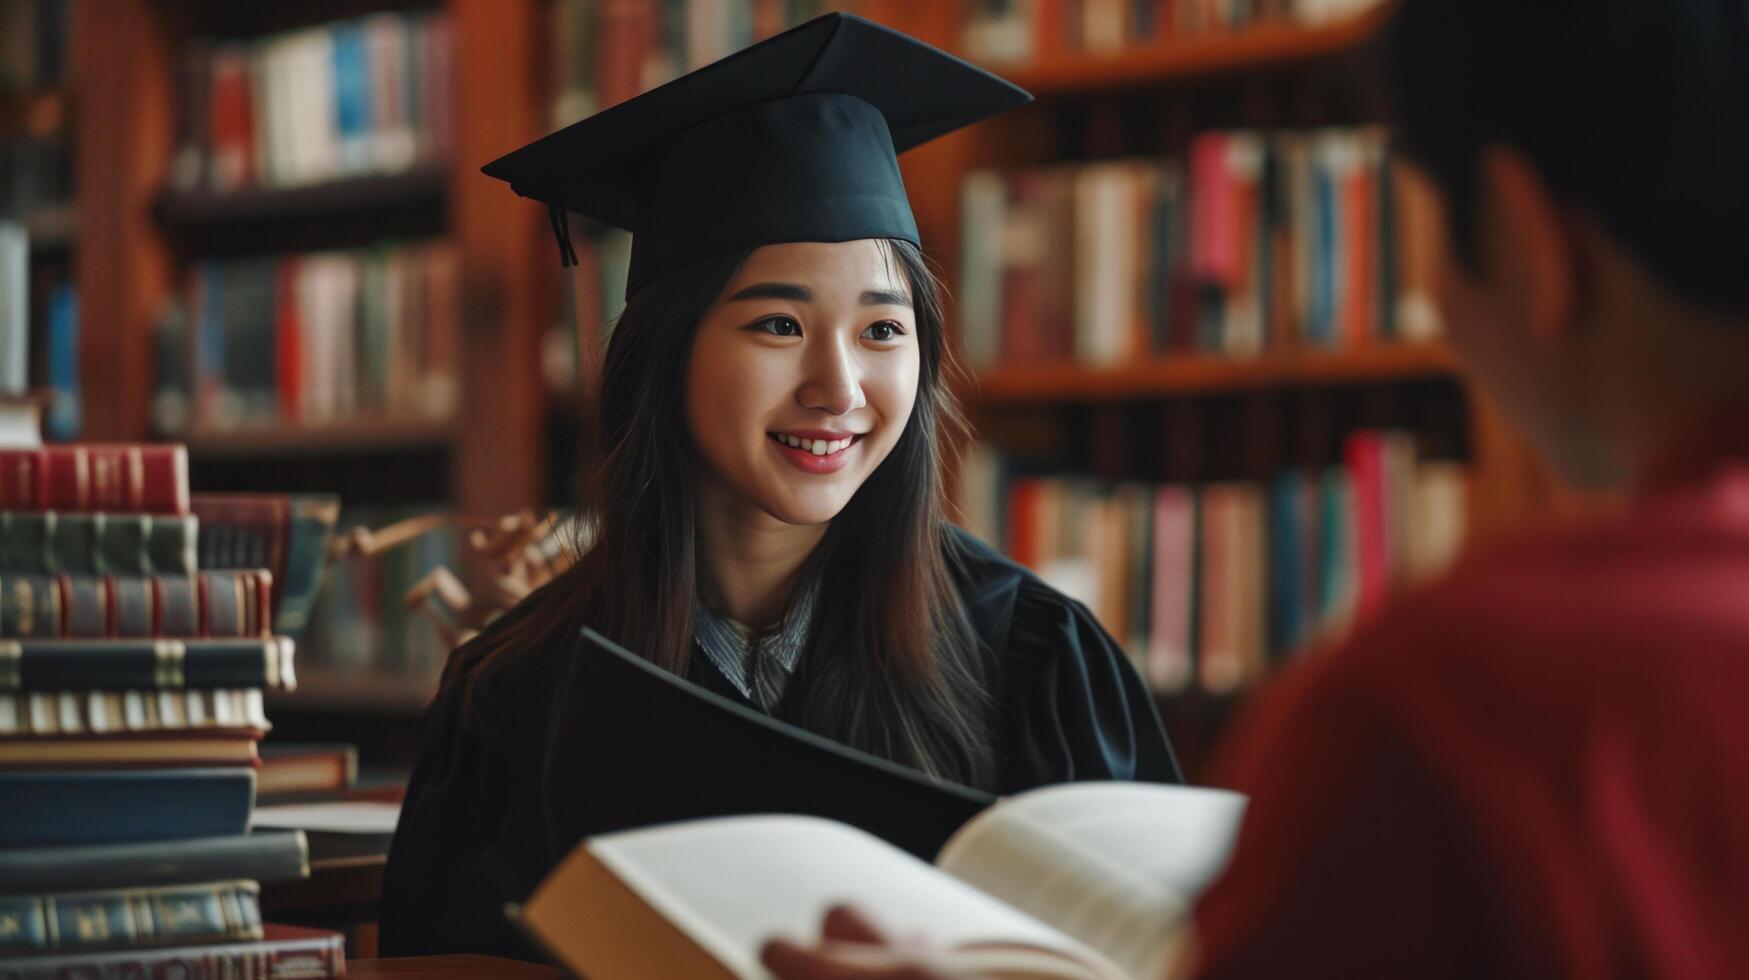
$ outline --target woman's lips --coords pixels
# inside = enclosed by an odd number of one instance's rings
[[[813,433],[769,433],[768,440],[784,459],[805,473],[820,475],[834,473],[846,467],[862,436],[855,434],[833,439],[806,439],[802,437]]]

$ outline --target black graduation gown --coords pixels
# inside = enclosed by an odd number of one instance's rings
[[[476,708],[487,721],[480,732],[462,726],[457,697],[442,697],[430,710],[420,757],[413,771],[383,884],[380,941],[384,956],[468,952],[539,958],[507,920],[504,906],[524,899],[565,853],[551,841],[542,798],[549,724],[562,686],[563,657],[535,657],[506,669],[478,690]],[[955,582],[989,663],[996,700],[997,792],[1005,794],[1051,783],[1076,780],[1182,781],[1149,692],[1117,645],[1084,608],[968,534],[955,533]],[[691,679],[742,704],[747,700],[695,649]],[[794,722],[802,708],[792,686],[773,714]]]

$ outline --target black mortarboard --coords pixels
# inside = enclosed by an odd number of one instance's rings
[[[852,15],[834,13],[819,17],[533,142],[483,167],[485,174],[508,182],[517,194],[547,203],[565,264],[574,263],[564,213],[575,211],[634,233],[626,295],[661,274],[727,251],[785,242],[897,238],[917,243],[918,237],[895,155],[931,139],[1031,100],[1025,91],[971,64],[898,32]]]

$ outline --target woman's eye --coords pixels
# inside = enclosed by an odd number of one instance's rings
[[[872,325],[863,332],[865,338],[879,342],[888,342],[896,339],[904,333],[900,325],[891,321],[883,321]]]
[[[797,337],[801,335],[801,328],[798,322],[788,316],[775,316],[759,321],[752,325],[752,329],[782,337]]]

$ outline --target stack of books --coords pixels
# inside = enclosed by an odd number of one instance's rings
[[[259,741],[267,729],[262,692],[293,687],[292,639],[274,633],[274,571],[295,579],[294,564],[271,567],[272,553],[231,552],[259,560],[250,567],[206,568],[197,556],[218,551],[189,492],[187,453],[180,445],[59,445],[0,451],[0,799],[6,800],[0,838],[0,977],[257,976],[338,976],[345,969],[339,934],[262,924],[258,899],[260,883],[307,875],[307,841],[298,833],[250,834]],[[289,520],[270,533],[288,540]]]
[[[1263,679],[1270,666],[1337,637],[1378,611],[1392,594],[1444,572],[1460,554],[1465,536],[1467,475],[1461,463],[1423,457],[1407,432],[1362,430],[1344,438],[1339,464],[1284,467],[1268,479],[1156,484],[1028,475],[992,452],[980,450],[969,457],[960,501],[967,523],[1060,589],[1085,603],[1159,693],[1174,694],[1196,687],[1215,695],[1237,692]]]

